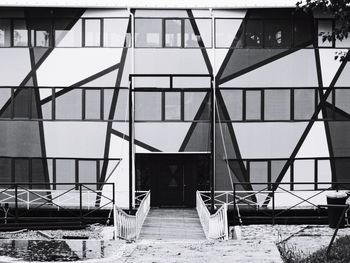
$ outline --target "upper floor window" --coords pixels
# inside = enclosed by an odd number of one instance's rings
[[[51,42],[52,23],[51,20],[47,19],[32,19],[30,22],[31,45],[31,46],[36,47],[48,47],[52,45]]]
[[[28,46],[28,32],[26,23],[24,19],[17,19],[13,20],[13,45],[16,46]]]
[[[196,19],[182,18],[135,18],[135,47],[141,48],[154,47],[179,48],[207,48],[211,47],[211,19],[201,18]]]
[[[97,47],[101,46],[102,43],[101,38],[101,19],[85,19],[83,20],[84,34],[84,41],[83,45],[87,47]]]
[[[0,19],[0,47],[10,47],[11,45],[11,27],[10,20],[2,19]]]

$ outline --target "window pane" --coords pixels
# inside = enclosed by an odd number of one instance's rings
[[[331,33],[332,31],[332,20],[318,20],[318,46],[321,47],[332,47],[332,41],[328,41],[328,40],[323,41],[323,37],[325,34],[325,36]]]
[[[104,120],[108,120],[111,108],[111,103],[113,98],[114,90],[112,89],[105,89],[103,90],[104,98]],[[110,118],[113,119],[113,118],[114,117]]]
[[[86,19],[85,22],[85,46],[100,46],[101,36],[101,31],[100,33],[101,25],[101,21],[98,19]]]
[[[184,35],[185,39],[185,47],[199,47],[198,40],[200,40],[200,36],[195,35],[191,22],[193,20],[187,19],[184,21],[185,25],[185,31]]]
[[[302,89],[298,89],[294,91],[294,119],[298,120],[303,120],[310,119],[314,112],[315,108],[315,90],[309,89],[310,90]]]
[[[17,118],[29,118],[31,117],[31,113],[33,113],[32,115],[33,117],[37,117],[37,113],[36,115],[35,112],[31,112],[36,109],[35,104],[35,102],[34,93],[31,88],[20,88],[22,89],[17,89],[14,93],[14,117]]]
[[[88,119],[100,119],[101,115],[100,113],[101,109],[101,91],[99,90],[92,90],[86,89],[85,94],[85,118]]]
[[[303,18],[295,17],[294,22],[294,36],[293,34],[294,40],[294,45],[297,46],[301,46],[309,44],[312,44],[313,35],[312,30],[312,23],[310,20]]]
[[[339,89],[335,89],[335,106],[339,109],[347,113],[350,113],[350,89],[341,89],[337,88]]]
[[[56,118],[59,119],[81,119],[82,117],[82,90],[78,89],[67,92],[67,93],[55,98],[56,106]]]
[[[10,20],[0,19],[0,47],[10,47],[11,43],[11,35]]]
[[[12,177],[11,173],[12,167],[11,162],[11,158],[0,158],[0,183],[11,183]]]
[[[31,37],[31,45],[35,47],[49,47],[51,28],[51,20],[47,19],[33,19],[30,21]]]
[[[128,20],[129,19],[104,19],[104,30],[103,34],[104,38],[104,46],[107,47],[122,47],[124,46],[125,38],[125,27],[127,26]],[[130,46],[130,34],[127,34],[126,45],[127,47]]]
[[[263,33],[262,26],[262,21],[260,20],[247,20],[245,28],[245,46],[248,47],[262,47],[262,31]]]
[[[264,101],[265,109],[265,116],[264,116],[266,120],[289,120],[290,118],[290,91],[288,90],[265,90],[264,94],[265,96],[265,103]]]
[[[138,47],[161,47],[162,45],[162,20],[160,19],[135,19],[135,46]]]
[[[56,162],[56,182],[59,183],[75,183],[75,160],[71,160],[67,159],[68,160],[62,159],[57,159]],[[57,189],[70,189],[74,187],[74,185],[57,185]]]
[[[82,24],[81,20],[79,20],[74,24],[71,23],[73,19],[55,19],[55,45],[58,47],[81,47],[82,45]]]
[[[135,92],[135,119],[136,121],[145,120],[161,120],[161,92]]]
[[[97,174],[96,161],[86,160],[80,160],[79,163],[79,182],[82,183],[96,183],[97,181]],[[96,185],[87,185],[89,188],[94,190],[96,189]]]
[[[165,22],[165,43],[166,47],[181,47],[181,40],[182,42],[181,35],[181,20],[173,20],[166,19]]]
[[[259,91],[246,91],[246,119],[249,120],[260,120],[261,118],[261,92]]]
[[[348,35],[347,39],[344,35],[344,38],[341,40],[337,39],[335,42],[335,47],[340,48],[340,47],[344,47],[349,48],[350,46],[350,36]],[[336,29],[341,29],[342,23],[341,23],[338,21],[336,21],[335,25]],[[348,20],[347,23],[349,23]],[[346,25],[349,26],[349,24]]]
[[[26,20],[13,20],[13,25],[14,29],[13,36],[14,46],[28,46],[28,34],[27,27],[25,21]]]
[[[274,47],[287,48],[291,46],[291,37],[292,35],[291,28],[292,30],[291,21],[281,20],[274,20],[272,21],[265,21],[264,24],[264,35],[265,33],[264,42],[264,46],[267,47]]]
[[[250,167],[249,174],[250,182],[255,183],[264,183],[268,182],[268,167],[267,162],[261,162],[263,161],[259,162],[250,162]],[[268,187],[268,185],[266,184],[252,184],[252,188],[255,190],[261,190]]]
[[[228,111],[230,119],[233,120],[242,120],[242,111],[243,107],[242,106],[242,101],[243,97],[242,96],[242,90],[221,90],[222,96]]]
[[[223,47],[227,48],[231,47],[232,44],[236,34],[236,30],[234,30],[239,28],[242,22],[242,19],[216,19],[215,23],[216,31],[215,42],[216,40],[216,47]]]
[[[181,118],[181,93],[179,92],[166,92],[165,95],[165,119],[168,120],[180,120]]]
[[[27,159],[15,159],[15,163],[14,167],[15,173],[15,182],[18,183],[28,183],[29,181],[29,160]]]
[[[199,109],[200,105],[202,105],[204,99],[206,95],[206,92],[185,92],[184,95],[184,116],[185,120],[193,120],[195,117]],[[205,114],[202,114],[201,119],[202,120],[209,120],[209,114],[207,118]]]
[[[11,98],[11,89],[9,88],[0,88],[0,111],[4,106]],[[2,116],[0,117],[4,117],[6,116]]]

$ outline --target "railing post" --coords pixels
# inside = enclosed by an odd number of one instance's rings
[[[80,203],[80,207],[79,211],[80,215],[80,221],[82,225],[83,223],[83,219],[82,204],[82,185],[83,184],[79,183],[79,194],[80,198],[79,199]]]
[[[275,187],[273,183],[272,185],[272,225],[276,224],[275,223]]]
[[[236,208],[236,183],[233,183],[233,223],[235,226],[236,220],[236,211],[237,213]]]
[[[15,220],[17,224],[18,221],[18,186],[19,185],[15,184]]]

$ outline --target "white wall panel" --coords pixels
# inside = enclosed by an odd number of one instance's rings
[[[101,71],[119,62],[122,49],[116,48],[56,48],[45,61],[37,71],[38,83],[39,86],[69,86]]]
[[[233,123],[233,126],[242,158],[289,158],[301,136],[307,124],[306,122],[300,122],[296,123]]]
[[[55,122],[44,122],[44,131],[46,147],[46,153],[48,157],[65,157],[88,158],[103,158],[104,152],[105,142],[107,123],[99,122],[64,122],[59,121]]]
[[[323,122],[314,122],[314,123],[306,138],[297,154],[296,158],[311,157],[329,157],[329,152],[325,130],[325,127]]]
[[[230,87],[313,87],[318,86],[318,83],[316,67],[314,50],[310,49],[302,49],[265,65],[227,82],[221,86]]]
[[[328,87],[333,79],[335,75],[341,64],[342,63],[338,60],[340,59],[336,60],[334,59],[336,50],[337,51],[341,51],[342,50],[328,49],[319,49],[320,59],[321,68],[323,85],[324,87]]]
[[[2,63],[0,63],[0,86],[18,86],[24,79],[31,70],[31,65],[29,52],[29,48],[0,48],[0,56]]]

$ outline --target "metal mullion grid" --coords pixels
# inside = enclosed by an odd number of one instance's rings
[[[56,190],[56,180],[57,182],[56,177],[56,158],[54,158],[52,159],[53,173],[53,178],[52,180],[54,184],[53,185],[53,190]]]
[[[185,120],[185,95],[184,96],[185,92],[183,91],[181,91],[180,94],[181,98],[180,99],[180,105],[181,103],[180,108],[181,112],[180,113],[180,120],[183,121]]]
[[[166,111],[165,113],[166,109],[166,106],[165,91],[162,91],[161,94],[161,119],[163,121],[165,121],[166,117],[165,119]]]
[[[264,98],[265,94],[264,89],[261,89],[260,95],[261,97],[261,110],[260,108],[261,113],[260,111],[261,117],[260,115],[261,121],[264,121],[264,116],[265,118],[264,113],[265,97]]]
[[[268,185],[268,190],[271,190],[272,189],[271,184],[272,183],[271,172],[272,168],[271,167],[272,165],[271,160],[268,160],[267,163],[267,175],[268,179],[267,177]]]
[[[86,120],[86,89],[82,89],[82,117],[81,115],[82,119],[82,120]]]
[[[100,160],[96,160],[96,182],[99,182],[100,176]]]
[[[250,182],[250,163],[251,161],[250,160],[246,160],[246,164],[247,174],[247,181]]]
[[[246,119],[246,90],[244,90],[246,89],[242,90],[242,116],[243,114],[242,118],[242,121],[245,121]]]
[[[75,190],[78,190],[79,176],[79,159],[76,159],[75,162],[75,181],[76,187],[75,185]]]
[[[181,48],[185,48],[185,25],[183,17],[181,20]]]
[[[290,120],[293,121],[294,119],[294,102],[295,104],[294,99],[294,88],[291,88],[290,91]]]
[[[102,18],[100,18],[100,47],[104,47],[104,19]]]
[[[87,19],[83,18],[82,21],[82,33],[81,31],[82,37],[82,47],[85,47],[85,20]]]
[[[318,159],[315,159],[314,162],[314,182],[315,182],[314,186],[314,190],[318,190]]]

